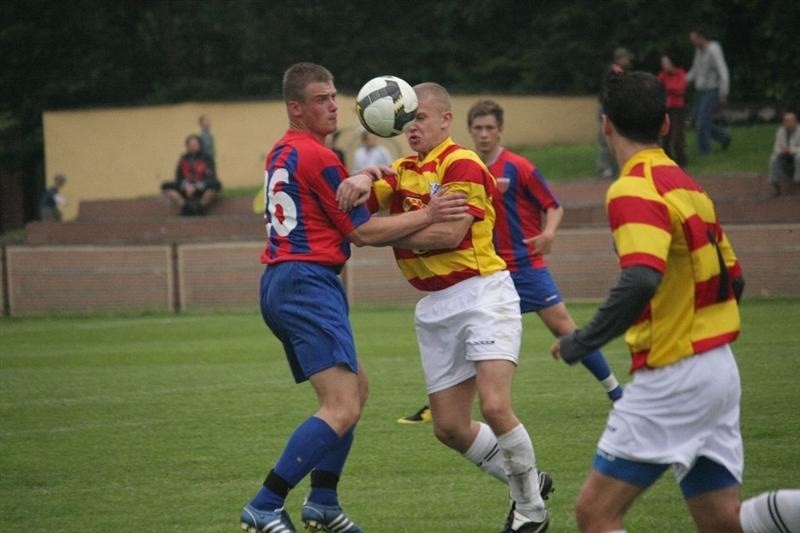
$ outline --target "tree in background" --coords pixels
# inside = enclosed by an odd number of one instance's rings
[[[335,3],[319,0],[140,0],[51,2],[46,0],[12,0],[5,2],[0,38],[0,131],[0,179],[23,176],[27,198],[34,202],[44,184],[41,114],[43,110],[93,106],[158,104],[192,100],[218,100],[279,97],[282,72],[288,64],[304,59],[324,64],[335,73],[340,91],[355,92],[365,80],[384,72],[415,81],[436,80],[455,92],[484,92],[558,94],[596,94],[602,70],[616,46],[626,46],[637,55],[636,68],[657,71],[660,54],[667,49],[687,63],[692,59],[687,30],[702,21],[723,44],[732,73],[732,101],[775,101],[794,107],[800,94],[800,61],[795,26],[800,17],[800,3],[795,0],[701,0],[691,3],[612,0],[603,3],[586,0],[551,1],[424,0],[391,4]]]

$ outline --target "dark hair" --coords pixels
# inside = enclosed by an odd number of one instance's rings
[[[666,95],[664,87],[657,77],[644,71],[636,71],[609,77],[606,82],[602,100],[603,110],[620,135],[636,142],[645,143],[657,142],[666,112]]]
[[[469,109],[467,117],[468,123],[468,127],[471,127],[473,120],[479,117],[488,115],[492,115],[496,118],[498,126],[502,126],[504,122],[504,109],[496,102],[493,100],[487,99],[478,101]]]
[[[184,143],[187,148],[188,148],[189,141],[193,139],[197,140],[201,147],[202,149],[202,140],[200,136],[198,134],[192,133],[187,136]]]
[[[333,82],[334,78],[330,71],[321,65],[307,62],[301,62],[290,66],[285,72],[283,78],[282,86],[284,101],[288,103],[290,101],[304,101],[305,97],[305,90],[309,84],[317,82]]]
[[[700,36],[704,38],[708,39],[709,37],[708,29],[703,25],[695,25],[690,29],[690,33],[695,33]]]

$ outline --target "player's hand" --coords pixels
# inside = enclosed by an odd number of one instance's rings
[[[336,199],[341,210],[346,212],[366,202],[369,198],[372,187],[373,179],[369,174],[360,173],[349,177],[339,183],[336,193]]]
[[[190,184],[185,184],[184,188],[187,195],[187,196],[192,197],[195,195],[196,191],[196,187]]]
[[[468,216],[467,211],[468,196],[463,193],[457,192],[446,194],[434,194],[425,208],[431,223],[456,221]]]
[[[554,239],[554,234],[546,232],[535,237],[524,239],[524,243],[533,243],[535,252],[545,255],[551,253],[552,246]]]
[[[373,180],[377,180],[387,176],[393,176],[397,174],[391,167],[387,166],[371,166],[360,170],[359,172],[363,174],[369,175]]]
[[[561,357],[560,351],[561,345],[561,341],[558,337],[553,343],[550,348],[550,352],[551,356],[554,360],[559,360]]]

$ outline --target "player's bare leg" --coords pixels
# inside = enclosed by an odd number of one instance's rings
[[[510,514],[506,531],[518,531],[524,526],[534,531],[546,529],[548,518],[546,508],[540,492],[534,449],[529,434],[514,413],[511,404],[511,392],[516,366],[513,362],[505,360],[489,360],[476,362],[477,375],[476,380],[481,412],[496,437],[497,446],[503,459],[503,464],[514,506]]]
[[[511,390],[516,369],[516,365],[510,361],[504,360],[490,360],[476,362],[476,381],[481,413],[488,424],[496,435],[502,435],[514,429],[520,423],[513,411],[511,405]]]
[[[578,497],[575,509],[576,517],[580,531],[584,533],[602,533],[620,530],[624,529],[623,522],[624,516],[634,501],[644,490],[640,487],[600,473],[593,469],[587,477]]]
[[[434,433],[438,440],[447,446],[462,454],[466,453],[478,433],[479,427],[478,422],[472,421],[472,404],[475,394],[475,377],[449,388],[430,394],[429,400],[434,428]]]
[[[609,367],[602,353],[599,349],[580,361],[601,384],[612,401],[619,399],[622,395],[622,389],[618,381]],[[552,306],[537,311],[543,322],[556,338],[570,334],[577,326],[562,301]]]
[[[356,374],[346,367],[341,365],[332,367],[312,375],[309,379],[317,395],[320,407],[314,416],[323,420],[337,433],[341,436],[354,426],[360,417],[363,405],[366,400],[366,375]]]
[[[700,533],[736,533],[742,531],[739,522],[740,498],[740,487],[738,485],[703,493],[685,500]]]

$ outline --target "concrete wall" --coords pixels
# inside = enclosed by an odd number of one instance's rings
[[[44,247],[10,246],[7,248],[8,302],[11,315],[62,313],[86,313],[151,310],[168,311],[172,309],[173,280],[169,246],[119,246],[115,247],[93,246],[48,246]]]
[[[258,261],[264,242],[247,242],[140,246],[11,246],[6,247],[7,294],[4,303],[13,315],[155,310],[258,309],[258,283],[263,267]],[[769,225],[731,225],[726,229],[742,263],[747,283],[746,297],[800,297],[800,224],[773,224]],[[607,229],[562,229],[549,263],[566,300],[603,299],[619,273],[610,235]],[[423,295],[402,279],[389,248],[355,248],[343,276],[351,306],[372,305],[389,306],[416,302]]]
[[[264,158],[271,146],[284,132],[287,124],[284,104],[278,100],[228,103],[187,103],[177,105],[69,111],[50,111],[43,114],[46,170],[49,181],[57,171],[65,173],[70,178],[62,193],[70,201],[64,210],[65,219],[74,219],[80,200],[128,198],[158,194],[160,182],[172,179],[177,161],[183,151],[185,135],[198,131],[197,118],[204,113],[210,117],[215,140],[218,172],[225,187],[252,188],[254,192],[262,185]],[[590,141],[595,135],[596,100],[590,97],[493,96],[506,108],[505,143],[511,146]],[[343,131],[339,144],[348,154],[348,161],[352,161],[357,139],[357,118],[353,109],[353,96],[339,95],[340,127]],[[466,129],[466,112],[480,96],[459,96],[454,98],[455,125],[452,132],[457,141],[469,146],[471,142]],[[404,137],[381,141],[397,156],[408,153]]]

